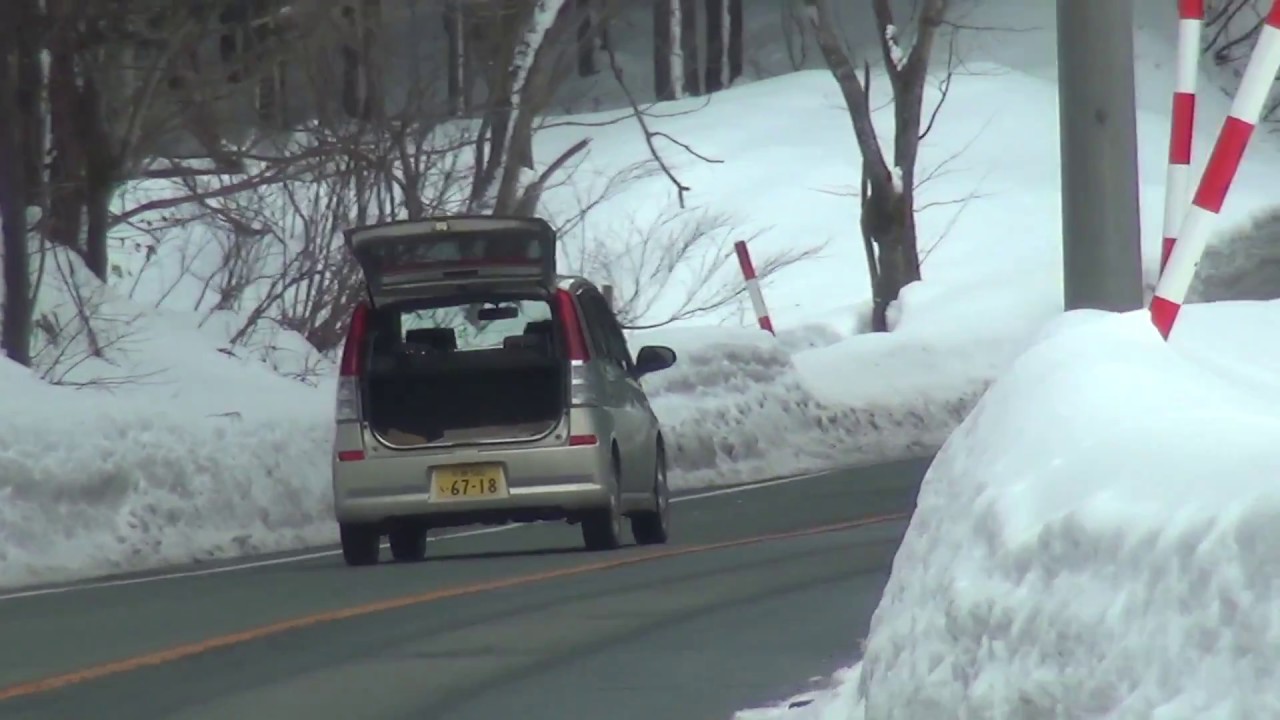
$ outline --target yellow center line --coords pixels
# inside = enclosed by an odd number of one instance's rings
[[[312,614],[206,639],[19,684],[0,689],[0,701],[44,693],[67,687],[149,667],[167,664],[216,650],[247,643],[291,631],[442,600],[633,565],[646,562],[771,541],[795,538],[844,530],[908,518],[907,513],[876,516],[800,530],[762,535],[715,543],[669,549],[587,564],[403,596]]]

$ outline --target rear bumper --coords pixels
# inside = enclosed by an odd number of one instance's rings
[[[607,446],[593,445],[453,452],[437,454],[405,453],[381,453],[357,462],[335,462],[333,466],[334,509],[337,520],[343,523],[388,523],[400,520],[423,520],[437,527],[485,523],[523,522],[571,517],[582,511],[606,507],[614,490],[612,486],[611,458]],[[504,466],[509,492],[505,497],[461,500],[434,498],[431,491],[431,474],[433,467],[467,463],[496,463]]]

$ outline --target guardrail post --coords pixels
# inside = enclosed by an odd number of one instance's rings
[[[760,327],[772,334],[776,334],[774,330],[752,261],[745,241],[737,241],[734,245],[734,250]]]

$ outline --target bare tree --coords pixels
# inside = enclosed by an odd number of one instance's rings
[[[347,118],[339,98],[334,116],[296,116],[287,137],[254,135],[221,141],[222,155],[235,161],[235,172],[173,173],[170,193],[157,193],[152,182],[142,202],[118,202],[124,209],[113,218],[119,237],[131,231],[137,252],[166,257],[164,264],[143,260],[143,271],[180,264],[185,271],[168,286],[197,289],[194,309],[223,323],[229,310],[237,319],[226,352],[238,352],[267,342],[278,327],[296,331],[323,353],[341,340],[351,305],[362,291],[359,275],[340,242],[339,229],[355,225],[462,212],[543,213],[542,195],[569,182],[589,148],[586,136],[556,156],[534,159],[534,137],[546,126],[559,124],[545,115],[555,93],[575,70],[584,10],[596,13],[591,22],[620,82],[616,59],[603,38],[610,14],[622,4],[596,0],[587,8],[575,0],[535,3],[497,0],[469,4],[456,32],[466,46],[454,48],[433,67],[415,68],[405,86],[367,117]],[[290,79],[306,96],[337,87],[342,68],[294,62]],[[597,197],[587,199],[578,218],[559,218],[570,227],[633,176],[626,171]],[[475,72],[477,96],[457,97],[472,81],[455,75],[461,63]],[[670,136],[645,128],[645,137],[659,164],[655,143],[681,144]],[[299,30],[290,46],[327,42]],[[446,122],[461,111],[475,112],[477,123]],[[359,44],[359,34],[346,25],[339,42]],[[631,102],[642,128],[646,111]],[[686,189],[668,172],[680,193]]]
[[[868,246],[868,259],[872,269],[873,295],[872,330],[888,331],[887,311],[904,286],[921,278],[915,219],[914,196],[916,164],[920,141],[929,128],[922,120],[923,97],[936,35],[944,21],[948,0],[924,0],[914,23],[914,41],[908,50],[903,48],[902,26],[894,17],[889,0],[872,0],[881,54],[893,95],[894,128],[892,163],[884,155],[876,135],[867,86],[869,70],[862,80],[836,32],[836,24],[827,0],[802,0],[821,52],[844,97],[862,158],[863,186],[860,227]]]
[[[470,29],[468,38],[484,37],[489,55],[480,124],[443,124],[458,108],[453,86],[442,96],[435,72],[412,73],[401,104],[355,124],[317,120],[299,126],[293,140],[280,147],[245,146],[240,152],[245,172],[174,178],[171,196],[149,200],[118,217],[145,238],[138,246],[168,246],[188,267],[181,282],[195,281],[202,287],[196,308],[207,313],[230,309],[243,318],[230,343],[255,342],[263,325],[297,330],[322,352],[339,342],[350,306],[361,291],[358,273],[339,242],[341,227],[486,209],[497,212],[533,213],[551,179],[568,170],[572,157],[587,146],[584,140],[533,177],[528,174],[537,120],[564,74],[559,61],[572,59],[577,25],[573,2],[540,8],[528,13],[529,5],[510,3],[471,9],[470,20],[488,23],[480,36]],[[194,226],[214,233],[216,263],[211,267],[200,256],[211,252],[209,247],[175,248],[175,238]],[[320,71],[298,75],[316,93],[330,80]],[[150,221],[160,212],[182,217],[159,228]],[[469,150],[475,153],[475,163],[467,162]]]
[[[700,94],[701,77],[698,59],[697,16],[697,0],[653,0],[653,45],[655,96],[659,101]]]
[[[0,236],[5,290],[0,337],[0,346],[10,359],[23,365],[30,365],[33,304],[27,219],[27,209],[37,197],[43,178],[39,168],[43,131],[39,86],[30,84],[32,79],[40,80],[38,45],[28,23],[37,8],[33,0],[21,0],[16,4],[16,17],[0,26]]]
[[[1201,45],[1203,53],[1208,56],[1217,67],[1225,71],[1224,87],[1230,93],[1236,91],[1256,42],[1265,24],[1265,19],[1270,6],[1270,0],[1206,0],[1205,5],[1206,14]],[[1265,120],[1274,122],[1280,118],[1280,94],[1274,86],[1270,91],[1261,117]]]
[[[743,4],[743,0],[727,0],[728,4],[727,20],[728,24],[728,38],[726,43],[729,83],[731,84],[743,75],[745,49],[744,36],[745,18]]]
[[[705,0],[706,35],[706,57],[704,87],[707,93],[717,92],[727,87],[743,73],[743,25],[744,21],[742,0]]]
[[[1248,59],[1254,41],[1264,26],[1266,7],[1257,0],[1208,0],[1205,4],[1206,15],[1204,48],[1217,65],[1233,68]]]
[[[652,21],[653,31],[652,50],[654,65],[654,91],[656,99],[660,101],[667,101],[676,99],[676,89],[675,78],[677,74],[675,66],[676,55],[677,25],[673,21],[677,6],[673,0],[652,0],[653,14]]]
[[[596,60],[596,51],[604,36],[604,31],[607,26],[599,7],[600,0],[574,0],[577,4],[578,23],[577,36],[577,71],[579,76],[588,77],[599,72]]]
[[[679,31],[678,36],[681,61],[681,69],[683,73],[683,95],[700,95],[704,92],[701,82],[698,35],[698,11],[697,0],[675,0],[678,4]]]
[[[468,76],[471,74],[469,45],[467,33],[466,5],[458,0],[445,0],[442,11],[442,21],[446,36],[447,97],[452,114],[460,116],[468,112],[470,104]]]
[[[284,45],[278,3],[252,3],[271,15],[243,15],[250,5],[239,0],[222,0],[177,8],[160,0],[120,0],[109,7],[63,0],[48,0],[35,26],[48,28],[43,43],[49,54],[48,77],[50,220],[46,235],[50,241],[79,251],[92,272],[105,281],[108,275],[107,234],[111,225],[110,206],[115,193],[129,179],[152,174],[144,166],[156,158],[175,154],[197,155],[208,160],[198,168],[170,163],[162,174],[205,172],[211,166],[223,172],[238,170],[238,162],[219,124],[228,116],[226,102],[242,95],[241,86],[256,88],[255,107],[263,111],[263,87],[278,88],[280,57]],[[211,37],[219,37],[223,68],[203,68],[190,48]]]
[[[533,140],[537,121],[547,110],[564,75],[562,65],[566,48],[573,48],[582,8],[570,0],[543,0],[537,4],[519,3],[505,11],[505,62],[496,66],[481,137],[476,144],[476,173],[470,208],[501,214],[529,215],[536,211],[544,187],[554,173],[587,147],[587,139],[575,144],[551,162],[541,174],[530,179],[529,174],[534,171]]]

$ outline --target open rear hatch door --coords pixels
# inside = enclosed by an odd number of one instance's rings
[[[549,223],[539,218],[480,216],[451,216],[356,227],[345,231],[345,239],[363,273],[373,305],[401,299],[449,294],[478,286],[499,286],[538,285],[545,288],[554,287],[556,272],[556,233]]]

